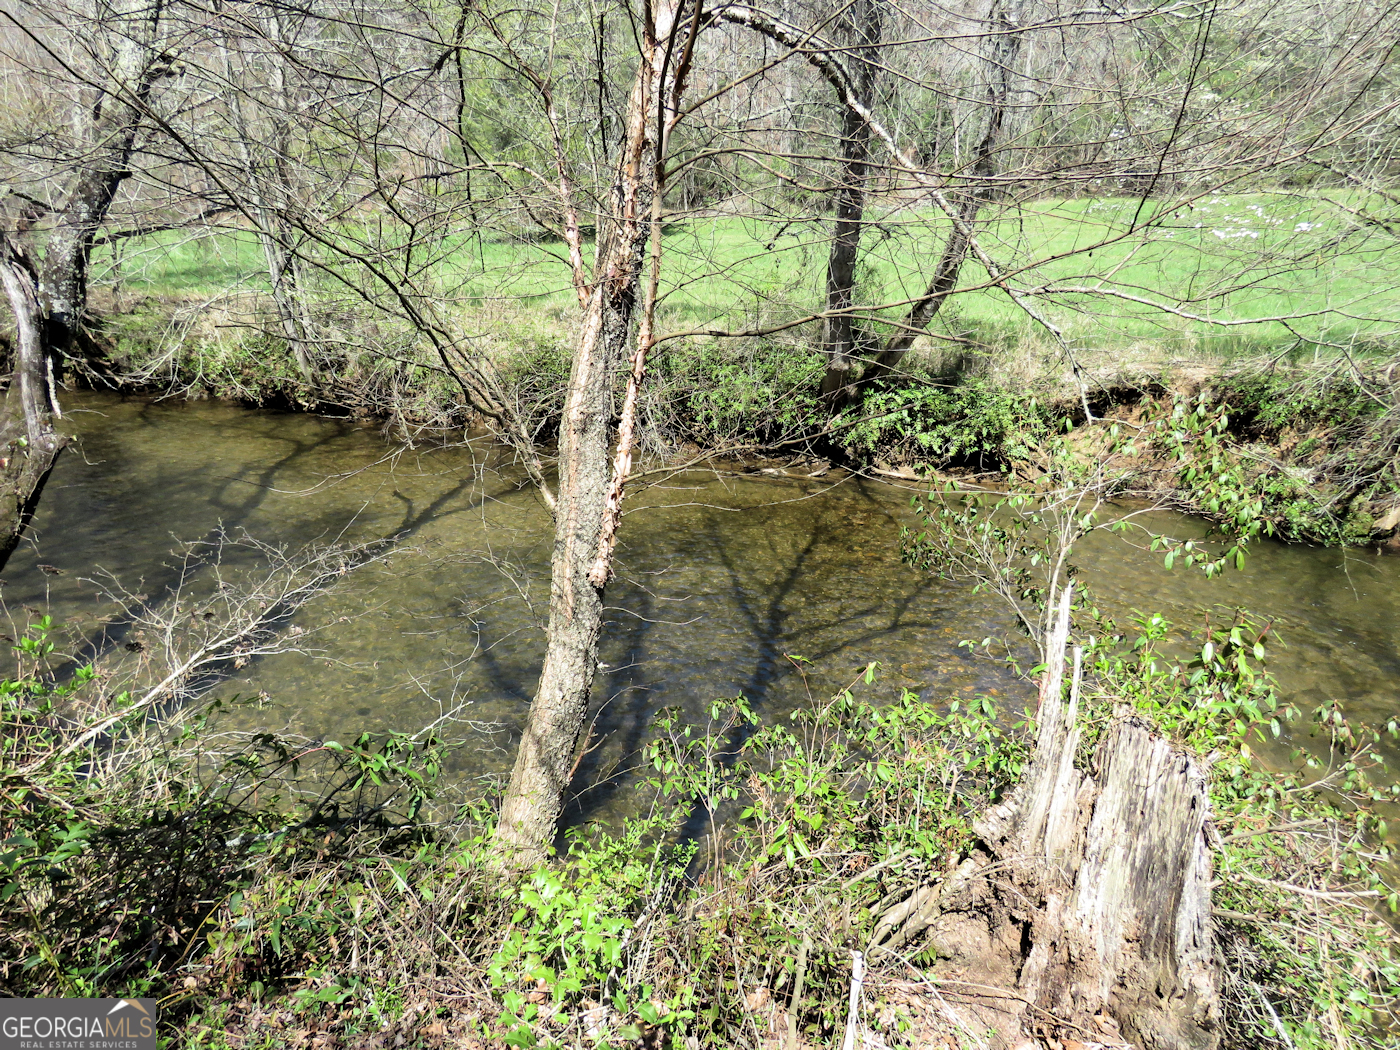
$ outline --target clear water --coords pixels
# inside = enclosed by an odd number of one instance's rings
[[[456,754],[454,774],[462,780],[507,772],[542,657],[550,532],[543,508],[499,448],[484,440],[448,448],[403,449],[357,423],[210,403],[176,404],[85,393],[71,399],[70,423],[82,442],[55,470],[35,522],[32,539],[10,561],[1,593],[13,619],[44,606],[71,628],[92,637],[113,612],[99,585],[105,570],[132,590],[157,598],[175,578],[176,543],[210,537],[221,528],[293,547],[315,541],[400,536],[405,549],[386,562],[363,568],[309,604],[295,619],[311,652],[258,659],[215,687],[215,695],[270,698],[237,720],[343,739],[364,730],[416,730],[462,701],[470,744]],[[965,586],[921,577],[899,562],[898,537],[913,489],[852,476],[799,479],[694,472],[634,493],[628,500],[595,700],[600,745],[581,771],[580,817],[626,805],[627,765],[659,708],[676,705],[697,721],[711,699],[743,693],[770,719],[846,684],[872,659],[884,668],[873,695],[906,687],[931,695],[1030,695],[998,665],[957,647],[959,640],[1012,631],[1003,610]],[[1400,559],[1369,553],[1266,544],[1243,571],[1214,582],[1161,568],[1160,559],[1106,539],[1079,553],[1086,579],[1115,610],[1151,609],[1182,623],[1198,623],[1213,605],[1240,606],[1275,620],[1287,646],[1272,663],[1287,694],[1306,705],[1337,696],[1355,716],[1382,720],[1396,713],[1400,658]],[[789,654],[813,661],[805,681]]]

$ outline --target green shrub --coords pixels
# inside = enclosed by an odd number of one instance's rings
[[[826,417],[818,394],[824,365],[821,355],[806,347],[754,341],[709,342],[683,341],[660,356],[655,365],[660,389],[652,392],[649,414],[653,425],[669,430],[678,428],[687,438],[707,447],[738,442],[766,442],[782,440],[821,426]]]
[[[1205,393],[1192,400],[1175,398],[1168,417],[1160,420],[1158,443],[1177,468],[1178,481],[1192,508],[1217,523],[1243,514],[1263,522],[1269,535],[1334,545],[1360,544],[1368,540],[1372,518],[1367,509],[1369,500],[1385,500],[1400,492],[1393,454],[1399,437],[1391,417],[1377,412],[1371,399],[1365,405],[1354,387],[1349,395],[1319,393],[1316,399],[1283,400],[1280,388],[1267,384],[1249,387],[1243,422],[1230,401],[1215,402]],[[1312,434],[1288,451],[1281,448],[1257,448],[1239,440],[1239,432],[1266,431],[1273,435],[1302,428]]]
[[[929,386],[882,387],[868,391],[860,407],[858,420],[843,435],[845,450],[853,457],[866,462],[878,456],[932,465],[964,463],[983,469],[995,469],[1012,459],[1022,457],[1048,435],[1056,420],[1053,413],[1035,400],[1001,390],[980,379],[949,388]]]

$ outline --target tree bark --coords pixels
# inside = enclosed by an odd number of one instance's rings
[[[254,224],[267,269],[272,300],[284,340],[301,377],[310,388],[318,378],[308,343],[305,292],[294,248],[292,226],[285,220],[293,205],[292,180],[289,169],[291,148],[290,118],[295,105],[287,84],[285,49],[287,42],[281,14],[274,11],[261,18],[261,29],[270,46],[266,52],[267,69],[253,69],[253,75],[264,77],[274,105],[266,108],[266,141],[260,141],[242,100],[255,98],[254,91],[231,91],[228,107],[244,176],[247,180],[248,212]],[[219,40],[225,79],[232,85],[236,75],[228,35]]]
[[[48,237],[39,278],[39,294],[45,350],[60,358],[71,353],[81,331],[86,311],[89,262],[96,232],[104,221],[121,183],[130,176],[130,161],[154,85],[168,73],[169,62],[157,46],[164,5],[140,0],[120,0],[112,5],[101,27],[115,41],[113,65],[93,109],[87,148],[64,197],[64,205],[53,210],[54,225]]]
[[[956,288],[961,269],[968,256],[979,213],[997,198],[997,154],[1008,132],[1010,98],[1022,41],[1017,19],[1003,0],[995,0],[989,19],[992,31],[987,62],[988,74],[985,105],[986,125],[975,149],[968,184],[957,193],[957,218],[923,294],[912,306],[902,322],[864,372],[862,386],[896,371],[918,335],[926,328]]]
[[[551,592],[546,655],[503,805],[496,838],[527,864],[539,860],[552,839],[568,786],[578,739],[589,704],[597,662],[597,642],[602,626],[604,587],[593,585],[588,575],[598,548],[609,474],[611,376],[622,357],[636,292],[636,263],[625,256],[630,238],[624,233],[614,240],[609,259],[621,264],[610,287],[601,282],[588,302],[583,332],[572,368],[561,431]]]
[[[54,420],[61,417],[56,395],[56,374],[78,341],[86,315],[88,271],[95,235],[105,219],[121,183],[130,176],[130,162],[152,90],[169,68],[157,45],[164,5],[137,0],[118,0],[105,11],[96,28],[110,37],[112,60],[92,108],[85,149],[60,206],[43,212],[53,223],[46,240],[42,264],[36,266],[17,237],[31,232],[34,219],[23,218],[14,232],[0,230],[0,277],[15,321],[18,341],[14,374],[0,416],[0,568],[7,562],[28,526],[52,468],[67,441],[54,429]]]
[[[1143,719],[1122,707],[1099,743],[1090,771],[1077,769],[1080,652],[1074,653],[1074,673],[1067,705],[1062,696],[1064,656],[1069,630],[1070,591],[1063,587],[1049,634],[1036,747],[1023,783],[974,826],[980,847],[938,886],[922,886],[877,928],[876,940],[889,950],[931,930],[932,946],[978,985],[1015,990],[1013,999],[1000,998],[995,1024],[1009,1043],[1020,1033],[1082,1041],[1095,1032],[1116,1045],[1121,1035],[1141,1050],[1214,1050],[1219,1044],[1219,966],[1213,943],[1210,909],[1211,855],[1208,839],[1210,811],[1204,770],[1193,756],[1176,748]]]
[[[39,287],[43,316],[43,337],[45,345],[64,356],[71,354],[82,328],[86,312],[88,269],[94,237],[126,172],[98,166],[81,171],[68,195],[67,203],[56,215],[56,223],[47,240]]]
[[[871,132],[869,125],[854,107],[842,106],[842,150],[840,184],[837,194],[836,218],[828,260],[824,346],[827,364],[820,391],[833,404],[844,403],[852,395],[851,374],[859,352],[857,326],[851,312],[856,288],[856,270],[863,227]],[[858,101],[869,111],[873,106],[882,32],[882,0],[855,0],[850,13],[854,88]]]
[[[647,235],[658,219],[652,203],[660,192],[666,133],[678,114],[679,93],[697,24],[692,20],[686,47],[673,47],[684,0],[671,0],[650,8],[652,19],[643,23],[643,49],[629,103],[625,144],[613,183],[612,214],[584,305],[582,330],[572,366],[561,426],[550,610],[545,659],[502,808],[496,839],[515,864],[528,865],[543,858],[555,833],[575,761],[575,751],[590,701],[611,551],[603,536],[610,521],[610,458],[614,380],[625,355],[638,296]]]
[[[8,233],[0,232],[0,278],[16,325],[15,370],[0,414],[0,570],[4,567],[27,528],[55,462],[67,441],[54,428],[54,418],[59,414],[54,398],[52,359],[46,351],[34,270]]]

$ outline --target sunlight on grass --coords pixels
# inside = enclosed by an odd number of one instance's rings
[[[1042,306],[1076,343],[1106,348],[1142,341],[1178,341],[1226,353],[1299,345],[1300,341],[1380,344],[1393,335],[1398,301],[1392,258],[1394,238],[1354,217],[1365,208],[1358,195],[1316,196],[1279,192],[1207,197],[1170,213],[1154,214],[1155,203],[1121,198],[1036,201],[1006,213],[983,227],[981,242],[1020,288],[1037,292]],[[761,218],[719,217],[672,222],[666,229],[662,319],[673,330],[747,330],[798,320],[821,309],[826,259],[825,222],[780,223]],[[426,263],[416,262],[415,280],[467,314],[503,302],[566,318],[575,304],[562,243],[526,243],[492,234],[461,234],[439,239]],[[94,265],[96,281],[119,279],[131,293],[190,300],[268,286],[262,253],[251,232],[222,230],[200,236],[166,233],[123,244],[118,260],[103,250]],[[898,320],[921,292],[942,248],[949,223],[928,206],[871,212],[860,271],[861,299],[877,335]],[[1016,341],[1034,326],[973,260],[964,265],[960,289],[933,325],[934,332],[987,342]],[[368,249],[378,228],[342,232]],[[1224,327],[1191,318],[1234,322],[1273,318],[1257,325]],[[1189,317],[1156,309],[1153,303],[1171,306]],[[1128,233],[1134,220],[1148,227]]]

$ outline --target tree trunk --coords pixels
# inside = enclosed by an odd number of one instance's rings
[[[626,357],[648,232],[660,221],[652,203],[660,191],[666,132],[679,112],[679,85],[689,59],[690,47],[672,49],[672,38],[683,0],[652,6],[654,21],[644,24],[644,45],[628,108],[626,140],[613,185],[611,220],[584,303],[582,331],[572,367],[561,428],[550,611],[546,655],[503,804],[496,839],[518,865],[542,860],[554,835],[575,761],[575,751],[590,701],[612,547],[604,541],[605,525],[610,525],[610,460],[613,382]]]
[[[851,397],[850,375],[858,355],[858,330],[851,312],[854,302],[857,264],[862,233],[871,136],[870,126],[853,107],[843,106],[840,185],[837,196],[836,217],[828,263],[824,343],[827,365],[821,388],[823,394],[833,405],[842,403]],[[882,0],[855,0],[850,13],[855,95],[868,111],[873,105],[882,29]]]
[[[623,267],[612,290],[600,283],[589,300],[582,337],[573,365],[561,431],[550,610],[545,659],[504,802],[497,837],[500,842],[519,853],[522,864],[539,860],[553,837],[573,766],[575,749],[588,707],[597,663],[597,642],[602,624],[604,587],[593,585],[588,576],[599,546],[609,474],[612,375],[623,356],[636,290],[636,262],[621,256],[627,247],[615,241],[611,255]]]
[[[1097,746],[1091,772],[1076,768],[1080,652],[1074,653],[1074,675],[1067,705],[1062,698],[1064,656],[1069,627],[1070,588],[1063,588],[1049,638],[1036,747],[1023,784],[975,825],[980,847],[938,886],[923,886],[883,921],[875,936],[888,950],[930,930],[937,954],[951,959],[968,985],[1015,990],[981,1015],[1010,1043],[1021,1033],[1042,1037],[1119,1043],[1122,1037],[1141,1050],[1212,1050],[1219,1045],[1219,966],[1213,946],[1210,911],[1211,855],[1207,839],[1210,808],[1204,771],[1194,757],[1177,749],[1124,706]]]
[[[46,350],[34,271],[7,233],[0,232],[0,279],[13,315],[17,334],[14,372],[0,415],[0,570],[4,567],[29,524],[45,484],[66,440],[55,431],[53,423],[58,410],[54,400],[52,360]]]
[[[264,209],[257,212],[258,235],[268,272],[272,298],[284,339],[303,381],[310,386],[316,381],[315,369],[303,333],[303,324],[300,316],[303,293],[298,280],[298,273],[274,230],[277,221],[271,212]]]
[[[92,109],[92,123],[85,152],[64,199],[65,203],[53,213],[54,225],[48,237],[38,280],[45,352],[60,357],[71,353],[86,315],[89,262],[95,234],[104,221],[120,184],[130,176],[130,161],[153,87],[168,72],[168,60],[159,54],[157,44],[164,5],[143,0],[119,0],[111,5],[101,25],[114,41],[110,77]]]
[[[124,159],[119,170],[99,165],[80,172],[68,195],[66,204],[56,215],[55,225],[47,240],[39,285],[44,345],[59,356],[72,354],[85,319],[89,262],[94,238],[126,173]]]
[[[269,87],[276,107],[271,114],[268,173],[273,189],[272,207],[267,207],[262,200],[249,143],[245,134],[243,146],[259,204],[257,221],[269,272],[272,294],[285,338],[299,372],[309,386],[316,382],[316,372],[307,339],[308,334],[306,292],[290,230],[283,218],[293,206],[293,182],[290,171],[292,140],[290,121],[296,104],[288,88],[285,51],[287,42],[281,15],[275,11],[264,18],[264,30],[273,47],[270,51]]]
[[[62,417],[56,399],[55,374],[78,341],[86,315],[89,265],[95,234],[106,218],[119,186],[130,174],[130,161],[153,87],[167,72],[168,60],[156,47],[164,6],[137,0],[118,0],[107,8],[96,27],[112,40],[110,74],[93,105],[83,153],[60,207],[46,211],[53,224],[46,240],[42,266],[36,266],[10,231],[0,232],[0,275],[19,335],[15,370],[0,418],[0,568],[9,559],[27,527],[55,461],[67,441],[54,430],[54,419]],[[24,219],[17,232],[27,234],[34,224]]]
[[[292,244],[293,234],[286,217],[292,207],[292,182],[288,168],[291,146],[290,117],[295,105],[287,86],[285,50],[287,43],[280,13],[273,12],[261,18],[261,29],[269,45],[265,57],[269,67],[252,67],[251,75],[264,82],[274,104],[269,107],[255,101],[256,93],[246,88],[229,93],[228,112],[246,187],[248,209],[263,253],[273,303],[284,340],[303,381],[313,387],[317,376],[307,344],[304,292]],[[227,33],[218,40],[225,81],[231,85],[238,82],[230,39]],[[260,136],[244,106],[244,98],[249,99],[256,115],[258,108],[266,110],[265,134]],[[241,74],[246,78],[251,74],[246,65]]]
[[[971,182],[957,194],[957,216],[934,271],[925,290],[862,377],[862,386],[896,371],[906,353],[955,290],[982,209],[996,199],[1000,188],[992,181],[998,170],[996,155],[1008,131],[1010,97],[1022,40],[1017,20],[1002,0],[995,0],[989,19],[993,32],[987,64],[986,125],[976,147],[971,170]]]

